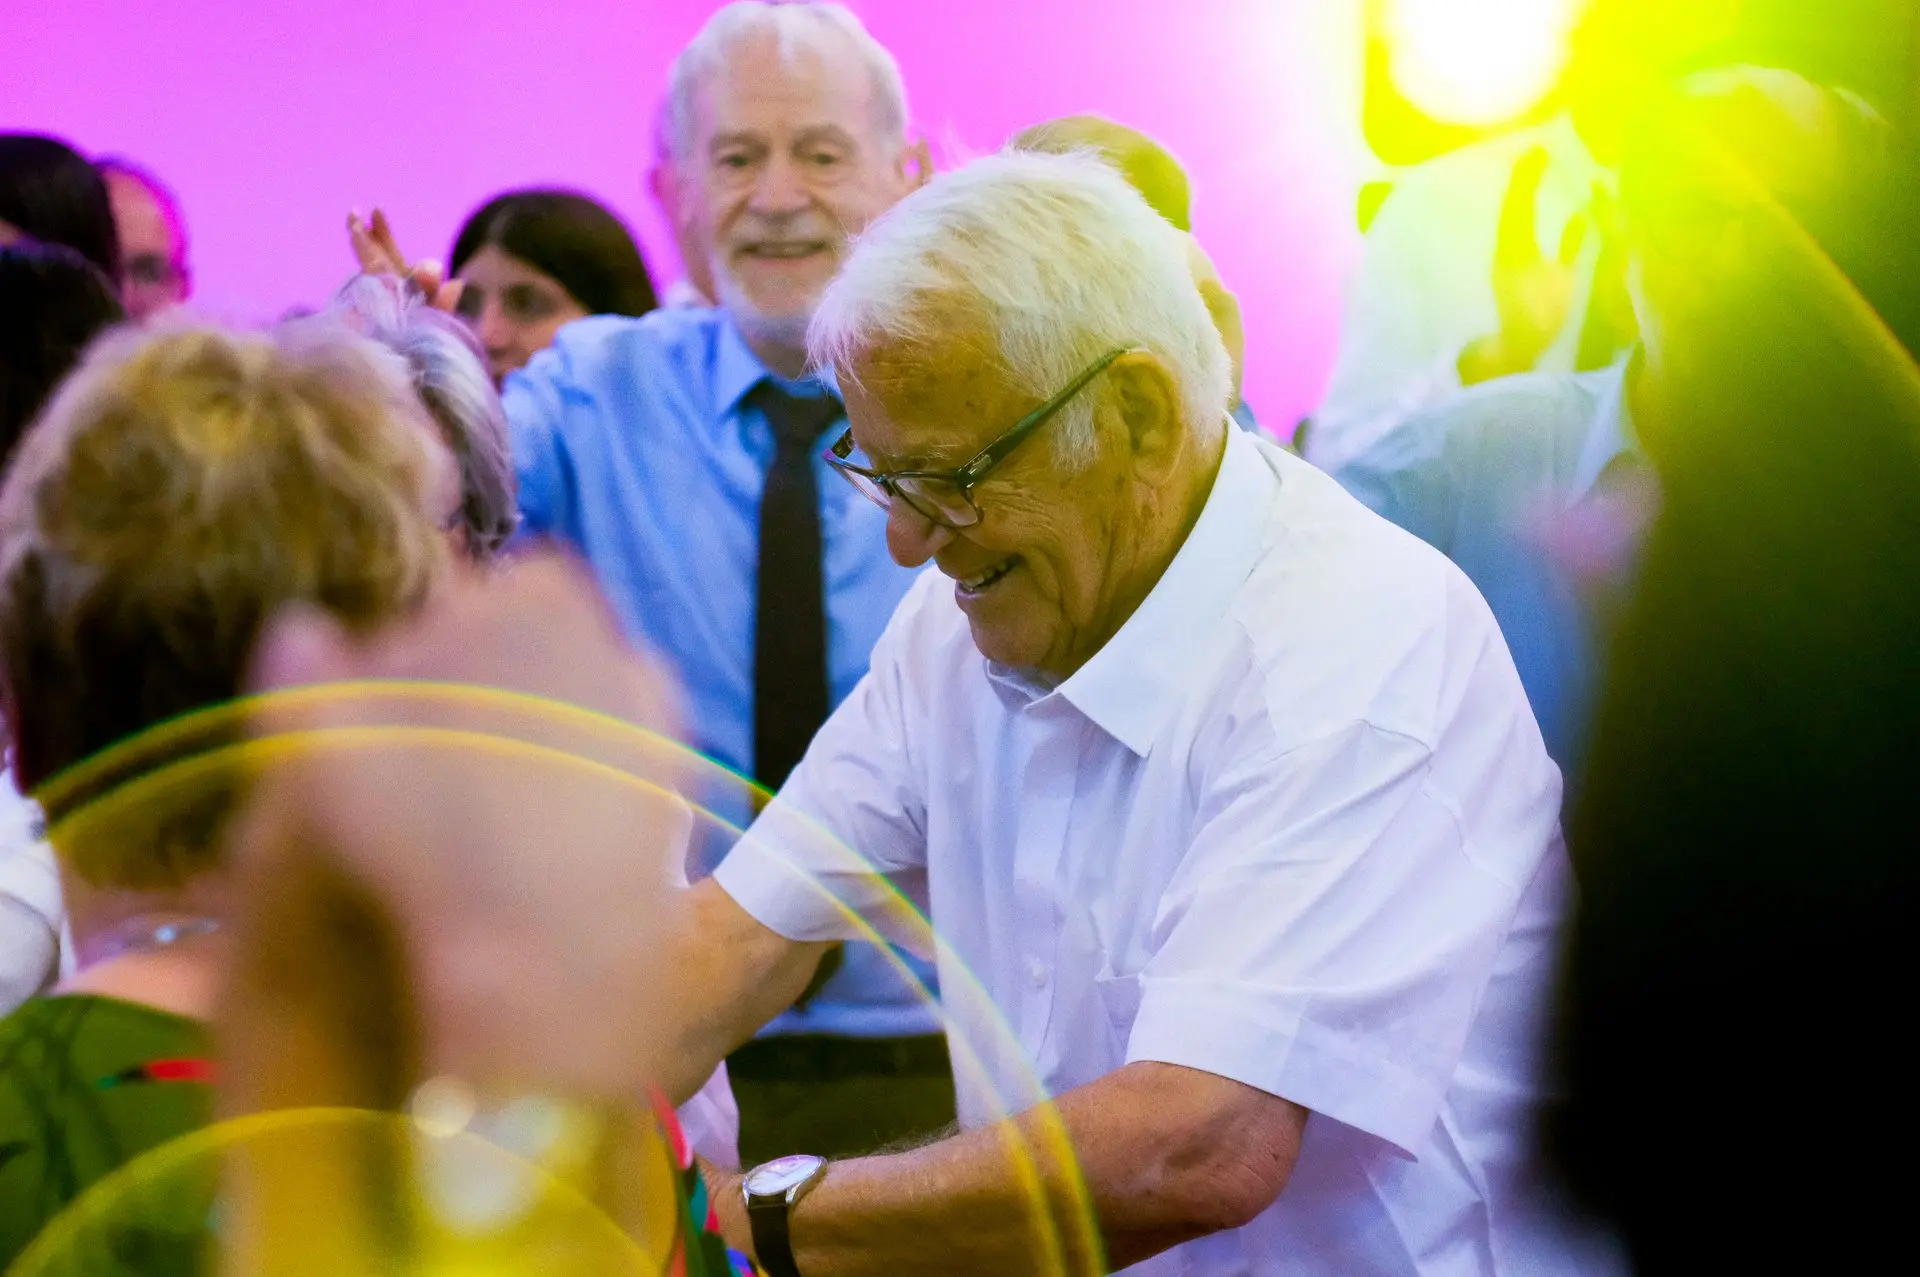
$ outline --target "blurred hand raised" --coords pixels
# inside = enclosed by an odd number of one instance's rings
[[[1542,253],[1538,239],[1538,199],[1550,159],[1544,147],[1533,147],[1516,162],[1500,211],[1492,276],[1499,329],[1473,341],[1462,353],[1457,364],[1464,385],[1532,369],[1566,324],[1576,289],[1576,264],[1590,226],[1588,216],[1577,215],[1567,223],[1556,255]]]
[[[369,274],[397,276],[405,280],[437,309],[452,313],[457,307],[462,287],[460,280],[447,281],[439,263],[425,261],[410,265],[400,247],[384,211],[376,208],[369,222],[356,211],[349,213],[348,228],[351,248],[361,271]]]

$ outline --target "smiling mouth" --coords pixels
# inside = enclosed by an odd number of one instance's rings
[[[985,593],[1012,571],[1019,562],[1018,556],[1012,556],[970,578],[954,578],[958,592],[966,597],[977,597]]]
[[[748,245],[744,250],[745,256],[771,260],[798,260],[826,251],[827,245],[819,241],[798,241],[794,242],[762,242]]]

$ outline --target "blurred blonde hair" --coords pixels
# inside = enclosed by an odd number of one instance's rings
[[[24,789],[166,719],[229,700],[239,693],[257,633],[275,610],[291,602],[318,606],[351,627],[368,626],[419,604],[448,560],[445,544],[426,507],[433,429],[398,357],[340,329],[294,327],[271,335],[244,335],[204,326],[167,326],[113,335],[95,347],[28,435],[0,493],[0,639],[17,774]],[[220,825],[234,798],[232,774],[221,773],[194,795],[144,814],[137,837],[124,824],[81,849],[55,841],[82,876],[97,885],[139,890],[176,886],[217,861]],[[66,810],[101,793],[94,784],[72,796]]]
[[[1182,232],[1191,232],[1191,191],[1186,171],[1172,153],[1149,135],[1094,113],[1058,117],[1028,127],[1015,134],[1005,149],[1063,156],[1089,150],[1120,173],[1165,220]]]

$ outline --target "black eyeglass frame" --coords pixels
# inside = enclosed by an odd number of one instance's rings
[[[972,490],[1028,438],[1066,406],[1094,378],[1122,356],[1134,352],[1135,347],[1115,347],[1069,381],[1065,387],[1015,423],[957,469],[945,471],[909,470],[886,472],[860,467],[847,460],[855,448],[851,427],[823,454],[826,461],[860,492],[886,509],[889,505],[860,481],[864,479],[892,500],[901,500],[929,522],[953,528],[977,525],[982,515],[972,496]],[[899,485],[904,479],[947,484],[957,491],[974,517],[966,523],[955,523],[948,515],[926,509]]]

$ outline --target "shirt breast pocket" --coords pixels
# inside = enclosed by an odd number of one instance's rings
[[[1138,973],[1124,974],[1114,972],[1110,963],[1095,976],[1095,988],[1098,1000],[1106,1021],[1114,1066],[1124,1063],[1127,1057],[1127,1048],[1133,1025],[1138,1013],[1142,995],[1141,980]]]

